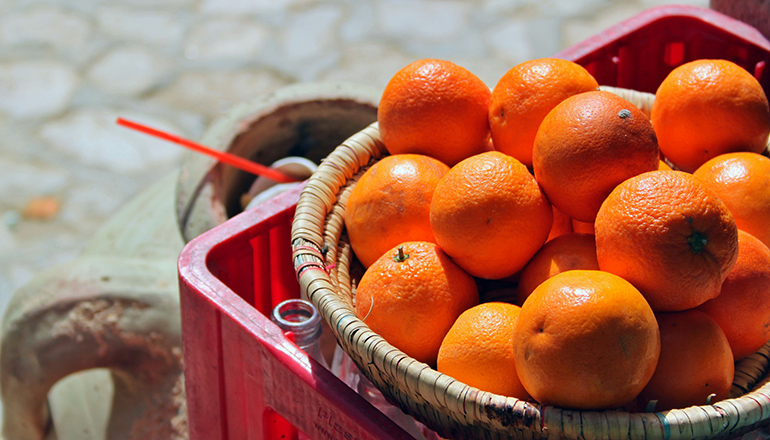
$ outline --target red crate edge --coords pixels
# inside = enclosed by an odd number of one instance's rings
[[[268,232],[270,223],[277,218],[285,220],[294,210],[301,188],[295,188],[265,203],[255,210],[244,212],[189,242],[182,251],[178,263],[188,418],[190,440],[263,439],[282,438],[291,429],[277,428],[272,437],[270,424],[285,419],[313,439],[329,438],[390,439],[413,440],[411,436],[286,338],[279,328],[206,269],[212,250],[250,234]],[[238,392],[227,384],[232,379],[233,384],[248,383],[252,387],[239,390],[249,396],[225,394]],[[263,368],[259,371],[248,371],[253,357],[259,357]],[[281,417],[275,422],[268,419],[274,410]],[[243,365],[228,365],[231,359],[243,360]],[[242,368],[243,377],[229,378],[240,374],[232,370]],[[301,400],[294,396],[287,393],[301,394]],[[280,381],[285,381],[287,386],[278,386]],[[256,415],[267,420],[254,420]]]

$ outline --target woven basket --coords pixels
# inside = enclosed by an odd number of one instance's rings
[[[351,137],[329,155],[308,182],[299,199],[292,229],[293,262],[304,295],[314,303],[335,334],[339,343],[365,375],[394,403],[443,437],[455,439],[498,439],[519,438],[542,439],[574,438],[621,439],[659,439],[732,438],[770,424],[770,384],[767,379],[770,356],[770,344],[736,364],[735,378],[730,398],[713,404],[661,412],[631,413],[619,411],[576,411],[535,404],[514,398],[488,393],[466,385],[408,356],[388,343],[356,317],[353,304],[355,283],[361,274],[360,265],[355,262],[344,230],[343,211],[350,191],[361,174],[387,153],[380,139],[378,127],[375,123]],[[602,87],[627,99],[649,114],[654,95],[622,89]]]

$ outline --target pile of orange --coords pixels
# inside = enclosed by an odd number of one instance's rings
[[[515,65],[492,90],[470,71],[446,60],[418,60],[395,74],[383,92],[378,115],[381,138],[389,154],[360,175],[345,205],[344,217],[350,245],[366,271],[355,288],[356,315],[394,347],[460,381],[481,390],[571,409],[663,410],[701,404],[729,397],[736,361],[750,355],[770,341],[770,161],[765,152],[770,128],[770,107],[762,87],[745,69],[725,60],[698,60],[676,67],[660,85],[649,117],[624,98],[602,90],[588,70],[570,61],[546,58]]]

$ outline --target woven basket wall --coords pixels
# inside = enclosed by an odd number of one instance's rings
[[[354,286],[361,273],[360,265],[355,264],[345,233],[342,215],[349,192],[364,171],[387,153],[380,139],[378,127],[375,123],[351,137],[330,154],[309,181],[299,199],[292,229],[293,260],[303,294],[316,305],[324,319],[334,331],[339,343],[361,370],[391,401],[442,436],[454,439],[503,439],[514,438],[537,439],[658,439],[733,438],[770,423],[770,384],[767,377],[770,364],[770,343],[737,364],[732,392],[729,399],[707,405],[661,412],[633,413],[618,411],[575,411],[540,405],[489,393],[470,387],[415,360],[389,344],[356,316],[354,310]],[[648,114],[655,95],[621,89],[602,87],[629,100]]]

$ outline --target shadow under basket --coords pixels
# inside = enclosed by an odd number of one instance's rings
[[[381,141],[377,122],[347,139],[333,151],[309,180],[299,198],[292,228],[293,261],[303,294],[314,303],[335,334],[339,343],[365,375],[395,404],[440,435],[454,439],[496,439],[519,438],[546,439],[569,438],[626,439],[659,439],[732,438],[770,424],[770,385],[767,377],[770,364],[770,343],[736,364],[735,377],[730,398],[710,404],[661,412],[580,411],[542,405],[481,391],[458,381],[410,357],[388,343],[354,315],[353,298],[357,267],[345,234],[343,215],[346,200],[358,177],[371,165],[387,154]],[[639,106],[649,105],[654,95],[631,96]],[[634,95],[634,91],[624,91],[625,96]]]

